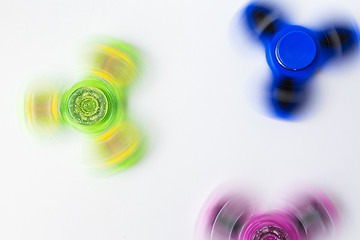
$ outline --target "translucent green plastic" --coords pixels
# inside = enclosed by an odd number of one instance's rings
[[[90,75],[84,80],[76,84],[62,96],[60,107],[61,116],[65,122],[71,125],[78,130],[87,133],[97,134],[104,131],[117,121],[120,121],[124,112],[124,102],[123,95],[120,90],[115,88],[103,80]]]

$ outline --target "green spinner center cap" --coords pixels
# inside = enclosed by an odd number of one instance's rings
[[[98,101],[92,97],[88,97],[88,98],[83,99],[80,104],[80,108],[84,115],[88,116],[92,116],[97,113],[95,112],[97,111],[99,106]]]
[[[72,119],[78,123],[84,125],[93,125],[101,121],[105,116],[108,110],[108,102],[106,97],[100,89],[91,87],[80,87],[73,92],[70,97],[68,102],[69,112]]]

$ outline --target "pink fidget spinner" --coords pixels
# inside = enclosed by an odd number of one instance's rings
[[[297,200],[295,205],[289,209],[260,213],[256,212],[248,200],[243,196],[239,194],[232,194],[217,196],[205,208],[200,218],[201,223],[200,228],[202,240],[312,240],[322,236],[326,237],[326,234],[333,231],[338,218],[337,212],[333,203],[323,194],[319,192],[312,192],[312,194],[305,195],[301,200]]]

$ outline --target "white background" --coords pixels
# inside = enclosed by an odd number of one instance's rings
[[[211,192],[222,183],[230,181],[255,192],[263,203],[286,199],[286,192],[304,184],[318,186],[336,196],[343,221],[337,238],[345,240],[357,238],[360,225],[360,146],[360,111],[358,107],[360,83],[358,62],[339,68],[326,67],[314,79],[314,99],[308,115],[298,122],[287,122],[269,117],[258,102],[264,94],[262,87],[270,75],[261,45],[252,44],[249,39],[235,35],[246,34],[243,29],[234,28],[233,19],[237,11],[246,5],[248,1],[230,0],[188,0],[180,1],[158,0],[65,0],[58,1],[40,0],[13,0],[1,3],[0,18],[1,113],[0,178],[0,239],[68,239],[138,240],[143,239],[192,239],[198,214],[204,202]],[[80,53],[82,45],[95,34],[105,34],[127,41],[140,49],[145,66],[141,79],[130,95],[129,109],[147,131],[150,149],[139,164],[113,177],[101,178],[89,174],[81,163],[87,143],[71,130],[51,141],[43,141],[21,129],[17,109],[17,103],[24,87],[40,75],[56,76],[70,85],[80,80],[81,62]],[[319,20],[333,12],[350,13],[360,23],[360,2],[355,0],[304,0],[300,1],[287,1],[284,7],[293,22],[307,26],[321,25]]]

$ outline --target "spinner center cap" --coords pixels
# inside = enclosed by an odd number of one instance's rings
[[[292,31],[282,36],[277,43],[275,50],[276,59],[284,68],[295,71],[303,69],[309,66],[314,60],[316,56],[317,51],[316,44],[314,40],[308,33],[301,31]]]

